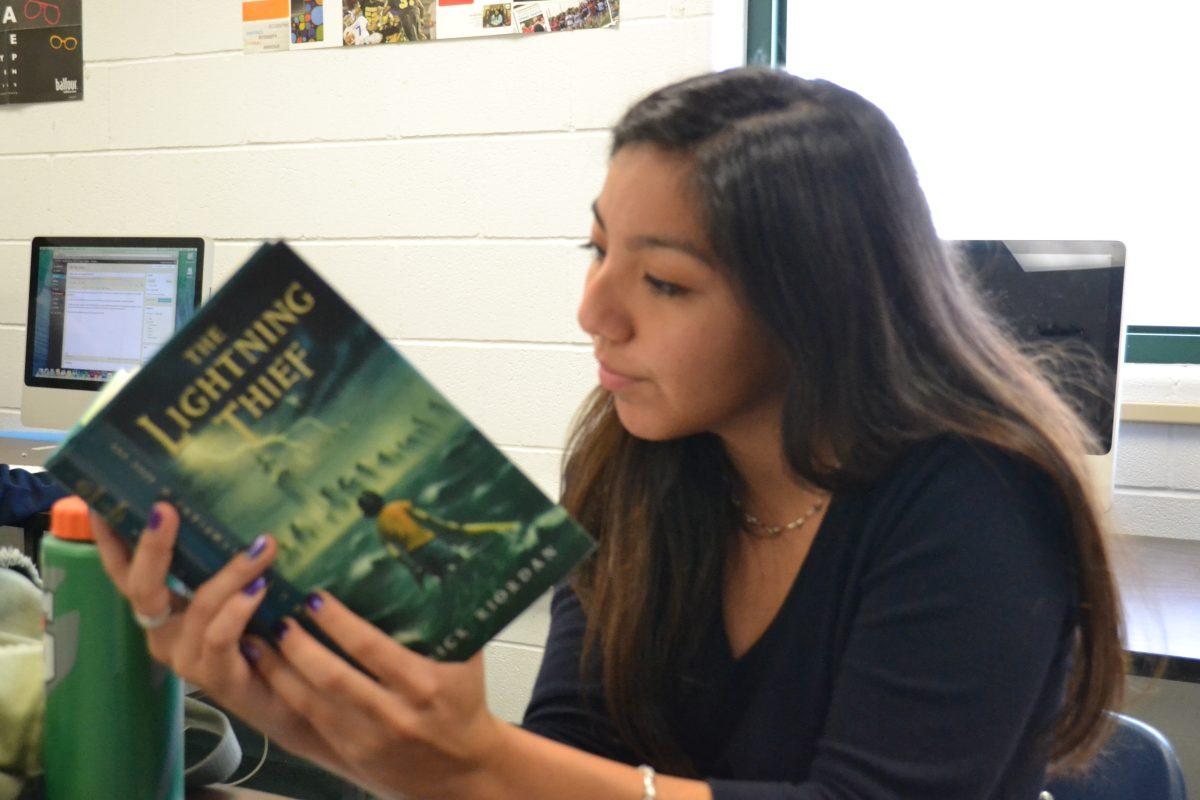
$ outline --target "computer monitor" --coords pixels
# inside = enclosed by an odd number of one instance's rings
[[[202,238],[128,237],[37,237],[32,241],[21,423],[29,427],[65,429],[74,425],[105,380],[118,370],[140,366],[193,315],[208,292],[210,249]]]
[[[1065,346],[1064,350],[1099,358],[1100,372],[1084,369],[1063,382],[1065,393],[1094,431],[1100,446],[1088,456],[1092,479],[1106,507],[1111,505],[1115,443],[1119,414],[1119,371],[1124,358],[1123,288],[1124,284],[1125,248],[1121,242],[1097,240],[963,240],[951,242],[969,271],[977,278],[991,306],[1008,324],[1021,341],[1034,344],[1051,341]]]

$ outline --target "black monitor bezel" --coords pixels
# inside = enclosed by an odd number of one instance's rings
[[[30,253],[25,359],[23,371],[24,385],[28,387],[97,391],[104,386],[104,382],[62,378],[40,378],[32,376],[33,336],[37,299],[37,280],[41,249],[48,247],[111,247],[195,249],[197,253],[194,306],[197,310],[202,302],[206,243],[203,238],[193,237],[83,237],[39,236],[32,239]]]
[[[1106,457],[1114,452],[1120,413],[1120,372],[1124,355],[1125,329],[1125,305],[1126,248],[1123,241],[1111,239],[1074,239],[1070,240],[1010,239],[947,239],[943,242],[951,248],[956,260],[966,261],[966,248],[973,245],[1002,245],[1013,258],[1018,259],[1010,244],[1029,245],[1032,251],[1059,254],[1064,256],[1102,254],[1110,254],[1115,264],[1088,268],[1107,273],[1109,280],[1110,309],[1115,305],[1118,310],[1108,318],[1108,330],[1116,329],[1116,353],[1097,353],[1105,362],[1105,368],[1109,367],[1110,356],[1113,382],[1112,413],[1108,431],[1095,431],[1101,438],[1100,444],[1108,447],[1102,452],[1088,452],[1091,457]],[[972,274],[969,278],[973,281],[977,278]],[[1066,267],[1063,269],[1084,269]]]

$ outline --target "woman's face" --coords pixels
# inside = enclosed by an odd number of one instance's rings
[[[595,203],[591,243],[596,255],[588,272],[577,321],[593,337],[601,384],[612,393],[621,423],[634,436],[650,440],[667,440],[706,431],[729,434],[768,413],[778,414],[784,382],[783,360],[764,326],[750,313],[717,263],[701,221],[701,214],[690,198],[687,183],[689,165],[685,158],[645,144],[623,147],[612,160],[602,192]]]

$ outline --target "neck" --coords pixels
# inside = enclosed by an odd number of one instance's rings
[[[805,489],[799,482],[787,463],[782,446],[782,401],[768,410],[752,415],[717,433],[733,466],[745,486],[745,493],[741,500],[745,509],[766,524],[785,524],[807,512],[820,497],[820,493]]]

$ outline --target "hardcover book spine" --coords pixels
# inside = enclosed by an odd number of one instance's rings
[[[100,421],[100,430],[93,430],[89,436],[70,441],[47,462],[48,469],[106,520],[112,528],[132,545],[138,541],[147,521],[146,515],[154,502],[165,498],[177,509],[180,521],[171,573],[189,589],[194,590],[240,552],[242,547],[238,540],[185,498],[161,483],[149,465],[150,461],[119,430]],[[251,622],[250,629],[264,638],[269,637],[272,626],[285,616],[292,615],[302,619],[305,595],[271,569],[266,574],[268,585],[267,594]],[[129,467],[128,473],[118,470],[104,470],[99,465],[118,459]],[[137,480],[119,481],[117,475],[136,474]]]
[[[81,448],[74,442],[70,442],[50,457],[47,463],[48,470],[72,493],[81,497],[92,509],[98,513],[119,533],[128,538],[126,531],[130,514],[128,503],[100,484],[101,475],[80,452]]]

